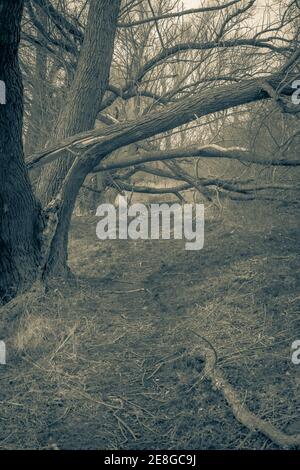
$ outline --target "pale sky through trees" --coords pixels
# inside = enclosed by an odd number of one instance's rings
[[[182,0],[184,7],[191,8],[195,8],[203,6],[201,0]],[[260,0],[258,3],[259,6],[264,6],[265,2],[266,4],[265,0]],[[208,5],[211,2],[207,2]]]
[[[184,6],[191,8],[195,8],[200,5],[201,2],[198,0],[183,0]]]
[[[190,8],[199,7],[201,6],[201,0],[182,0],[183,4],[188,7]],[[208,4],[211,2],[207,2]]]
[[[200,0],[181,0],[183,5],[184,9],[195,8],[199,8],[203,6],[203,2]],[[268,0],[257,0],[256,5],[256,21],[258,18],[262,18],[263,13],[264,9],[269,2]],[[204,5],[217,4],[217,2],[212,2],[212,0],[208,0]]]

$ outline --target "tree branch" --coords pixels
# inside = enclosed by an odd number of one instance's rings
[[[172,105],[167,106],[162,110],[125,123],[113,125],[106,129],[96,129],[70,137],[55,145],[33,155],[27,159],[27,168],[37,167],[55,160],[61,156],[64,150],[69,150],[85,159],[89,159],[90,172],[107,155],[117,149],[175,128],[204,116],[234,107],[269,98],[268,93],[261,88],[262,78],[241,81],[237,84],[228,84],[197,93]],[[294,92],[291,83],[296,79],[295,75],[287,79],[285,74],[279,73],[267,78],[269,83],[274,89],[281,88],[281,93],[288,96]]]

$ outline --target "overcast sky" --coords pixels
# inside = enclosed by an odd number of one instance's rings
[[[201,1],[199,0],[182,0],[183,3],[185,7],[192,8],[200,7],[201,5]],[[257,5],[262,5],[267,2],[263,1],[265,0],[260,0],[261,1],[257,2],[259,4]],[[216,2],[210,2],[208,0],[207,4],[214,3],[218,3]]]
[[[199,6],[197,7],[199,7],[201,3],[199,0],[182,0],[185,6],[191,8]]]
[[[185,9],[190,8],[195,8],[203,6],[203,2],[200,1],[202,0],[181,0],[183,5]],[[257,0],[256,5],[257,10],[255,11],[259,18],[262,12],[263,12],[264,8],[268,2],[267,0]],[[218,4],[212,0],[207,0],[206,5],[214,4]],[[256,19],[257,21],[257,16]]]

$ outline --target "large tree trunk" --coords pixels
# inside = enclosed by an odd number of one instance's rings
[[[39,226],[39,209],[33,194],[23,159],[22,135],[23,115],[23,92],[21,75],[18,60],[18,48],[20,37],[20,26],[23,4],[23,0],[0,0],[0,79],[6,83],[6,104],[0,104],[0,302],[6,302],[18,292],[30,285],[36,275],[39,259],[39,243],[38,238]]]

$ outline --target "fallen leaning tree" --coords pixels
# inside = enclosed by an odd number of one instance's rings
[[[161,111],[150,113],[141,118],[124,123],[112,125],[105,129],[97,129],[75,135],[43,150],[35,153],[26,159],[27,169],[31,169],[39,167],[61,158],[65,150],[84,161],[91,170],[107,156],[118,149],[170,130],[198,119],[205,116],[239,106],[270,98],[270,94],[266,90],[266,85],[281,97],[291,97],[296,90],[292,86],[299,74],[287,74],[285,68],[271,76],[262,77],[243,81],[237,84],[223,85],[215,88],[211,88],[206,92],[201,91],[175,104],[167,106]],[[213,156],[208,147],[202,148],[203,156]],[[225,148],[223,152],[215,146],[215,156],[224,157]],[[246,157],[246,152],[241,151],[240,156]],[[227,152],[230,157],[230,151]]]

